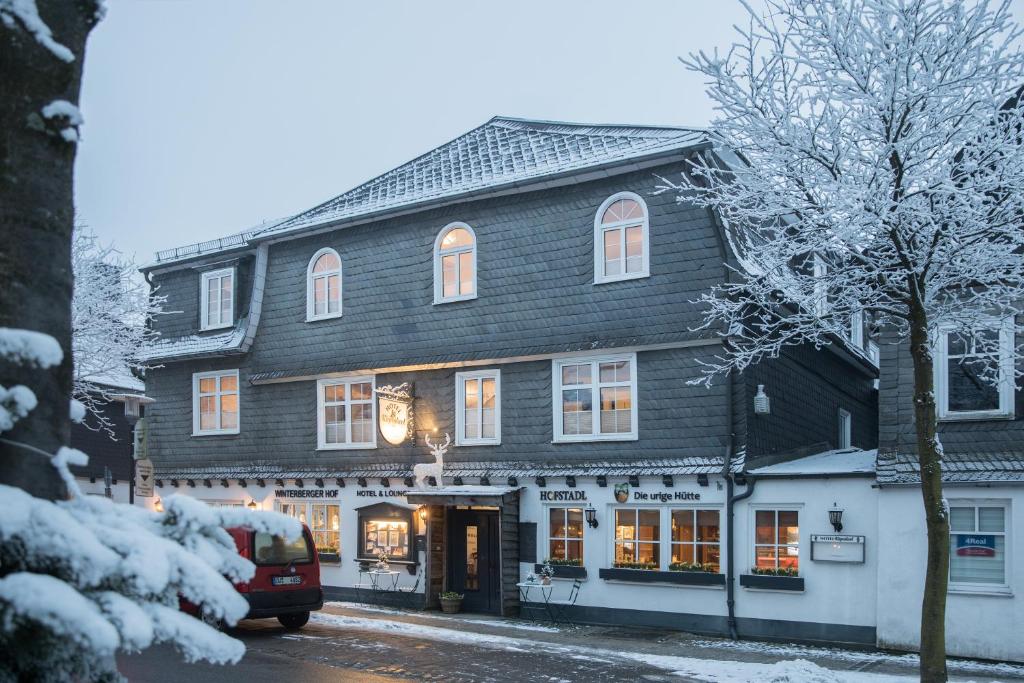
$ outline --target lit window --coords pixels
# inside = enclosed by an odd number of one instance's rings
[[[488,370],[479,372],[456,373],[457,390],[456,425],[457,445],[500,445],[500,370]]]
[[[646,205],[641,197],[632,193],[625,192],[614,195],[606,200],[598,210],[595,220],[595,283],[614,281],[649,276],[648,215]]]
[[[583,566],[583,529],[584,513],[582,508],[571,508],[551,507],[549,511],[549,551],[548,560],[553,560],[560,564],[569,564],[577,566]]]
[[[851,448],[852,442],[852,417],[850,412],[844,409],[839,409],[838,414],[838,436],[837,443],[839,449],[846,449]]]
[[[976,505],[965,504],[961,501],[950,501],[950,529],[951,533],[949,579],[951,589],[968,590],[990,590],[1008,591],[1006,533],[1007,505],[1001,502],[987,502]]]
[[[310,527],[318,554],[330,561],[335,561],[340,553],[340,506],[336,504],[300,503],[287,503],[279,502],[277,506],[279,512],[296,519]]]
[[[201,329],[205,330],[230,327],[233,323],[234,267],[214,271],[206,272],[201,275]]]
[[[799,572],[799,533],[798,510],[756,510],[755,515],[755,559],[753,573],[795,575]]]
[[[461,223],[452,223],[444,228],[439,234],[435,243],[435,304],[476,298],[476,241],[474,232],[468,225]]]
[[[374,415],[374,378],[352,378],[336,380],[319,380],[317,384],[318,400],[318,448],[326,449],[364,448],[376,446],[376,433]]]
[[[554,408],[555,441],[620,440],[632,440],[637,438],[637,429],[635,353],[624,356],[557,360],[553,362]],[[598,415],[594,415],[596,403]]]
[[[613,566],[621,568],[644,569],[658,569],[660,565],[660,509],[650,509],[616,508],[614,511],[615,523],[614,552]]]
[[[359,538],[358,559],[378,559],[383,555],[391,561],[406,562],[413,560],[412,533],[412,510],[387,503],[382,503],[358,509]]]
[[[989,327],[981,327],[969,334],[948,330],[940,333],[934,363],[938,418],[951,420],[1002,417],[1012,417],[1014,413],[1014,331],[1012,319],[1001,323],[995,322]]]
[[[239,433],[239,390],[238,381],[239,375],[237,370],[193,373],[193,435],[235,434]]]
[[[671,511],[671,561],[670,570],[681,571],[700,570],[718,573],[720,569],[720,543],[719,510],[676,509]]]
[[[307,274],[307,320],[315,320],[338,317],[342,311],[342,269],[340,257],[333,249],[320,249],[310,261]]]

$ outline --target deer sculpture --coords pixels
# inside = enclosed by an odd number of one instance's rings
[[[419,488],[427,488],[429,485],[429,478],[433,476],[438,485],[442,483],[443,465],[444,457],[451,443],[450,434],[446,433],[444,444],[432,444],[428,435],[424,436],[427,445],[435,459],[435,463],[423,463],[414,465],[413,471]]]

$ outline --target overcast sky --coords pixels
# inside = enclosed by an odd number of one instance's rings
[[[275,0],[112,0],[105,20],[92,32],[87,49],[81,106],[85,120],[76,169],[77,214],[101,236],[144,264],[156,250],[214,238],[311,207],[431,149],[499,115],[580,122],[705,125],[713,115],[700,78],[684,69],[676,57],[700,49],[724,48],[734,39],[732,24],[743,20],[743,9],[735,0],[518,0],[514,2]]]

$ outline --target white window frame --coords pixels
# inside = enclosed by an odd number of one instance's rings
[[[1013,593],[1010,583],[1012,560],[1011,545],[1013,537],[1011,530],[1011,505],[1008,499],[973,499],[948,499],[949,508],[958,507],[969,507],[974,508],[975,523],[975,531],[978,525],[978,507],[998,507],[1003,509],[1004,532],[982,532],[976,531],[967,533],[994,535],[1002,535],[1004,539],[1004,584],[955,582],[950,579],[948,583],[948,593]],[[950,551],[953,551],[953,536],[965,533],[950,529]]]
[[[813,290],[814,294],[813,306],[814,312],[817,316],[822,317],[826,316],[828,312],[827,283],[822,280],[828,274],[828,265],[824,259],[819,253],[815,252],[812,258],[812,275],[815,281]]]
[[[637,353],[590,356],[564,357],[552,360],[552,401],[553,423],[553,442],[560,443],[604,441],[629,441],[638,439],[638,374]],[[627,361],[631,364],[630,381],[631,421],[631,432],[600,434],[600,387],[605,386],[624,386],[620,383],[601,383],[599,377],[599,365],[603,362]],[[562,402],[562,366],[579,364],[590,363],[592,367],[591,373],[592,407],[592,434],[565,435],[563,427]]]
[[[993,319],[990,324],[977,325],[978,329],[997,329],[999,333],[999,355],[1000,377],[998,384],[999,408],[990,410],[962,411],[952,411],[948,408],[949,402],[948,367],[948,335],[956,330],[951,326],[944,326],[939,328],[933,363],[934,383],[936,394],[936,407],[938,420],[953,421],[984,419],[1012,419],[1015,414],[1015,368],[1014,324],[1012,317],[1001,320]]]
[[[342,316],[344,292],[343,279],[343,266],[340,256],[337,251],[331,248],[322,248],[315,253],[308,263],[306,281],[307,304],[306,321],[310,322],[328,319],[338,318]],[[319,279],[329,279],[333,274],[338,276],[338,311],[333,313],[327,312],[318,315],[315,311],[315,281]],[[318,259],[325,254],[333,254],[338,261],[338,269],[314,274],[313,269]],[[329,287],[324,286],[327,297],[327,307],[329,310]]]
[[[849,341],[855,346],[860,349],[864,349],[864,315],[863,311],[857,311],[851,314],[850,320]]]
[[[201,273],[200,294],[200,329],[204,331],[231,327],[234,323],[234,315],[236,280],[236,274],[234,266]],[[213,279],[219,280],[227,276],[231,277],[229,316],[227,320],[220,319],[219,324],[208,324],[209,303],[208,292],[208,282]],[[218,318],[221,312],[218,308]]]
[[[610,505],[608,509],[608,538],[606,566],[611,568],[615,566],[616,548],[618,544],[631,542],[635,544],[644,543],[650,544],[654,543],[658,545],[656,568],[643,571],[658,571],[667,570],[668,564],[666,557],[670,557],[671,535],[670,530],[671,518],[668,507],[660,505],[637,503],[630,503]],[[635,510],[636,529],[639,529],[639,511],[646,511],[653,510],[658,512],[658,542],[636,540],[616,541],[616,513],[621,510]],[[669,535],[667,541],[665,536],[666,528],[666,517],[669,525],[668,529]],[[634,547],[634,557],[638,554],[638,548]]]
[[[545,559],[555,559],[551,554],[551,544],[553,540],[580,542],[581,566],[585,566],[586,553],[586,513],[587,501],[561,501],[556,504],[542,505],[544,530],[543,545]],[[551,523],[550,516],[552,510],[561,510],[566,530],[568,526],[568,510],[581,510],[581,535],[578,539],[566,536],[556,537],[551,536]]]
[[[650,213],[647,205],[641,196],[633,192],[623,191],[608,197],[600,206],[595,216],[594,223],[594,284],[598,284],[650,277],[650,232],[649,227]],[[604,231],[621,228],[622,236],[620,246],[624,272],[626,261],[626,228],[636,225],[635,220],[623,221],[606,225],[601,223],[605,212],[613,203],[622,199],[629,199],[638,203],[644,214],[642,222],[642,269],[635,273],[627,273],[623,272],[618,275],[605,276]]]
[[[478,240],[473,228],[464,222],[452,222],[441,229],[436,238],[433,251],[434,271],[434,305],[452,302],[472,300],[478,298],[479,284],[479,273],[477,261]],[[442,257],[446,255],[458,255],[469,251],[472,255],[473,279],[473,292],[469,294],[459,294],[445,297],[444,292]],[[473,239],[473,247],[457,247],[445,250],[442,254],[441,244],[445,236],[451,231],[460,228],[466,230]],[[461,282],[459,270],[456,270],[456,285]],[[455,263],[459,264],[461,259],[457,258]]]
[[[797,576],[804,576],[805,565],[804,550],[804,529],[805,517],[803,504],[763,504],[749,507],[749,537],[750,541],[748,547],[750,554],[748,566],[745,573],[751,572],[757,563],[757,547],[775,547],[777,551],[781,548],[789,547],[793,544],[779,544],[779,535],[778,512],[796,512],[798,516],[798,539],[796,544],[797,552]],[[766,544],[757,543],[757,512],[774,512],[775,535],[774,543]],[[776,551],[776,569],[781,568],[779,553]]]
[[[501,441],[501,374],[499,369],[491,369],[487,370],[456,373],[456,446],[481,445],[500,445]],[[494,437],[465,438],[465,382],[472,380],[478,381],[481,389],[483,385],[482,379],[494,379],[495,385],[495,432]],[[479,415],[481,428],[478,433],[482,434],[482,416],[483,398],[481,390]]]
[[[852,414],[847,410],[840,408],[838,411],[838,430],[837,447],[840,449],[847,449],[852,447]]]
[[[317,450],[344,450],[375,449],[377,445],[377,405],[375,375],[357,376],[334,379],[319,379],[316,384],[317,400]],[[370,403],[371,407],[372,441],[352,443],[351,399],[347,398],[344,402],[346,413],[345,427],[346,431],[346,441],[342,443],[327,443],[324,416],[325,401],[323,387],[330,385],[347,385],[370,382],[371,388],[371,396]],[[350,396],[350,388],[346,386],[346,397]]]
[[[230,435],[240,433],[241,417],[241,409],[239,371],[235,369],[193,373],[192,378],[193,431],[192,436]],[[216,378],[216,389],[212,395],[215,397],[217,428],[204,430],[200,429],[201,420],[200,409],[200,379]],[[219,428],[222,420],[220,398],[224,395],[236,394],[238,409],[238,423],[235,428],[225,429]],[[225,392],[220,391],[220,377],[234,376],[236,383],[236,390]]]
[[[722,523],[723,511],[720,507],[705,504],[684,506],[680,505],[671,505],[667,508],[665,513],[667,528],[668,551],[663,563],[663,569],[671,570],[673,550],[677,546],[688,546],[693,548],[694,559],[695,563],[697,559],[697,548],[703,546],[716,546],[719,554],[719,568],[718,573],[722,573],[724,563],[723,546],[725,542],[724,529]],[[718,516],[718,527],[719,535],[717,542],[701,541],[696,540],[697,528],[697,516],[698,512],[715,512]],[[678,511],[691,513],[694,524],[694,541],[673,541],[672,536],[672,513]]]

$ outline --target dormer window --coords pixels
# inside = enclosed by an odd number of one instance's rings
[[[317,252],[310,260],[307,271],[307,321],[339,317],[342,312],[342,293],[341,289],[342,271],[341,261],[336,251],[328,247]]]
[[[476,275],[477,267],[475,234],[470,226],[463,223],[452,223],[445,227],[439,234],[435,242],[434,269],[435,297],[434,304],[477,298]]]
[[[234,290],[235,268],[226,268],[201,274],[201,315],[200,326],[202,330],[209,330],[233,326]]]
[[[934,364],[934,377],[938,418],[942,420],[956,420],[1012,418],[1014,414],[1015,379],[1014,374],[1015,352],[1013,319],[1009,318],[979,325],[969,332],[941,328],[938,334]]]
[[[600,207],[595,218],[595,283],[609,282],[649,276],[648,210],[641,196],[628,192],[622,192],[608,198]]]

